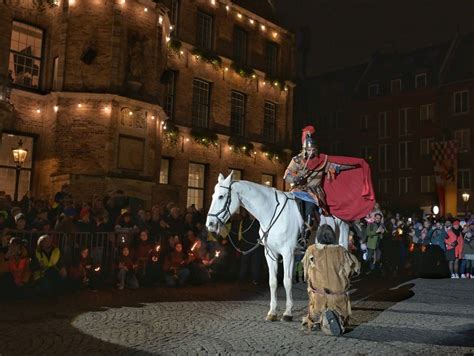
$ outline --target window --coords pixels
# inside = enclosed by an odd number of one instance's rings
[[[458,171],[457,188],[460,190],[470,190],[471,188],[471,173],[470,169],[459,169]]]
[[[232,172],[233,170],[233,174],[232,179],[235,180],[241,180],[242,178],[242,170],[233,168],[229,168],[229,174],[231,170]]]
[[[404,195],[412,192],[412,178],[410,177],[400,177],[399,180],[399,195]]]
[[[193,79],[193,93],[192,116],[192,121],[193,125],[206,128],[208,127],[208,120],[210,105],[210,85],[208,82],[198,79]]]
[[[187,202],[187,206],[194,204],[197,209],[203,208],[204,204],[204,198],[205,176],[205,165],[201,164],[191,163],[189,164],[188,179]]]
[[[269,142],[274,142],[275,140],[276,126],[276,104],[272,102],[266,101],[265,100],[264,107],[264,139]]]
[[[379,194],[386,194],[390,193],[392,183],[390,178],[383,178],[383,179],[379,179]]]
[[[419,89],[420,88],[426,88],[427,86],[427,77],[426,73],[420,73],[422,74],[417,74],[415,77],[415,88]]]
[[[267,75],[271,77],[276,77],[278,73],[278,56],[279,48],[278,44],[271,42],[267,42],[266,44],[265,59],[265,67]]]
[[[272,175],[266,174],[262,174],[261,179],[261,183],[267,186],[272,187],[274,186],[274,176]]]
[[[166,158],[162,158],[161,161],[160,168],[159,183],[162,184],[169,184],[169,175],[170,163],[170,159]]]
[[[470,129],[461,129],[459,130],[455,130],[454,133],[454,137],[457,143],[458,152],[469,152],[470,150],[471,143],[470,142]]]
[[[179,22],[179,0],[171,0],[170,13],[170,21],[172,26],[173,24],[173,29],[170,33],[176,36],[178,34]]]
[[[213,31],[213,20],[212,16],[200,11],[198,11],[197,15],[196,46],[205,49],[212,49]]]
[[[176,73],[173,71],[169,71],[170,76],[165,88],[164,109],[165,113],[167,114],[170,119],[174,119],[175,94]]]
[[[246,98],[244,94],[236,91],[232,91],[231,94],[231,133],[236,135],[243,136],[244,134],[245,121],[246,105]]]
[[[435,177],[434,175],[431,175],[427,176],[421,176],[421,192],[424,193],[430,193],[435,192]]]
[[[18,198],[20,200],[30,189],[31,182],[32,164],[34,155],[33,148],[33,137],[16,135],[5,133],[1,134],[0,149],[0,184],[1,190],[12,197],[14,196],[16,171],[16,164],[13,162],[12,149],[17,148],[20,140],[22,141],[24,150],[25,148],[28,152],[26,158],[19,175]]]
[[[431,148],[431,144],[435,141],[434,140],[433,138],[423,138],[421,139],[420,140],[420,155],[422,156],[426,156],[430,155]]]
[[[433,120],[434,118],[434,104],[428,104],[426,105],[421,105],[420,108],[420,120],[422,121],[429,120]]]
[[[360,129],[363,131],[367,131],[369,126],[368,125],[368,115],[361,115],[360,118]]]
[[[380,112],[378,116],[378,120],[379,126],[378,124],[379,138],[381,139],[386,138],[388,137],[387,124],[387,112]]]
[[[454,113],[457,114],[465,113],[469,112],[470,108],[469,107],[469,91],[465,90],[467,91],[463,91],[455,92],[453,95],[453,105]]]
[[[238,26],[234,27],[233,40],[233,48],[234,60],[238,63],[243,64],[247,64],[247,32]]]
[[[117,163],[117,168],[122,170],[129,171],[142,172],[144,168],[145,152],[145,140],[140,138],[134,137],[132,136],[120,135],[119,138],[118,156]]]
[[[408,112],[409,108],[403,108],[399,110],[399,134],[400,136],[404,136],[408,135],[410,131],[409,124]]]
[[[53,91],[57,91],[58,89],[58,73],[59,57],[55,57],[53,61],[53,76],[52,89]]]
[[[11,41],[10,48],[9,67],[13,77],[13,82],[18,85],[31,88],[39,88],[41,69],[43,34],[41,29],[15,21],[13,21]]]
[[[411,142],[404,141],[399,143],[399,168],[402,169],[410,169],[410,162],[409,162],[411,146]]]
[[[379,170],[383,172],[384,171],[388,171],[390,168],[389,162],[391,153],[391,145],[389,144],[383,144],[379,146]]]
[[[402,83],[401,79],[395,79],[391,80],[391,93],[394,94],[400,93],[402,88]]]
[[[378,96],[379,94],[379,85],[377,84],[370,84],[368,87],[368,96],[371,97]]]
[[[360,156],[366,160],[371,160],[373,155],[373,150],[371,146],[362,146],[360,152]]]

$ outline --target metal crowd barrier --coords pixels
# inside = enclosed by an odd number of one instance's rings
[[[69,267],[73,261],[78,258],[82,248],[87,247],[90,255],[95,266],[100,266],[101,270],[106,274],[112,272],[121,246],[131,243],[135,234],[130,232],[97,232],[93,233],[85,232],[67,233],[55,231],[51,231],[46,234],[52,236],[53,244],[60,249],[63,263]],[[40,236],[45,235],[45,232],[30,232],[10,230],[11,236],[19,238],[23,241],[29,252],[31,257],[33,257],[37,246],[37,242]]]

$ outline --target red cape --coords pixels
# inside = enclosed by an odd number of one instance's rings
[[[340,172],[332,182],[325,176],[322,183],[323,188],[326,194],[326,200],[331,214],[336,216],[343,220],[350,221],[361,219],[371,212],[375,203],[375,195],[372,184],[370,167],[364,159],[351,157],[339,156],[327,156],[327,161],[338,164],[353,165],[358,165],[358,168]],[[326,162],[326,155],[320,153],[319,157],[312,158],[307,164],[308,168],[312,169],[318,167]]]

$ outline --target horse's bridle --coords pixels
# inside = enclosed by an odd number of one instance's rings
[[[224,188],[228,190],[228,192],[225,203],[221,210],[220,209],[217,213],[213,214],[208,213],[207,216],[210,217],[215,217],[219,223],[223,226],[225,226],[226,221],[231,217],[232,213],[230,211],[231,197],[231,193],[232,185],[237,181],[231,181],[231,182],[228,187],[223,186],[219,186],[220,188]],[[224,212],[224,214],[221,219],[219,215]]]

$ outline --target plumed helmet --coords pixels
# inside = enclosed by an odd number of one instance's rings
[[[316,142],[313,136],[315,130],[313,126],[307,126],[302,129],[302,145],[304,149],[311,148],[315,148],[316,146]]]

